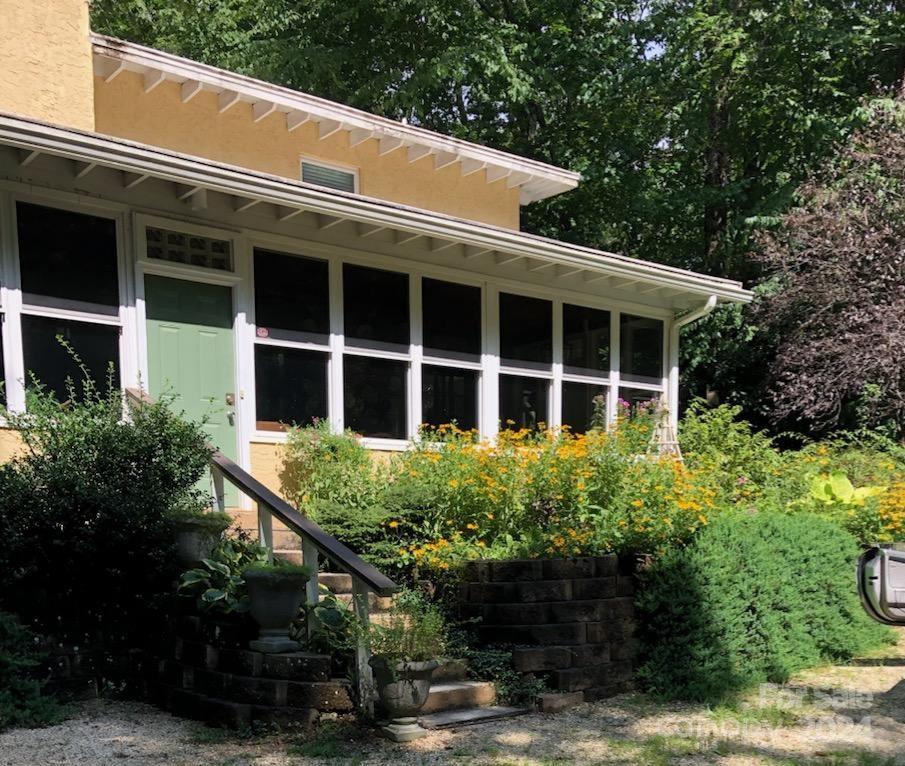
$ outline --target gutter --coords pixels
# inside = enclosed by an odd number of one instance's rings
[[[678,420],[679,398],[679,351],[680,329],[710,314],[718,303],[718,296],[712,293],[704,304],[677,317],[670,323],[668,333],[668,400],[667,404],[669,420],[673,428],[677,428]]]

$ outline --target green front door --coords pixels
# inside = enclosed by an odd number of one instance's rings
[[[147,275],[145,279],[148,361],[148,391],[154,398],[167,393],[175,397],[174,408],[188,419],[199,421],[206,417],[205,427],[211,443],[231,459],[236,460],[237,442],[235,407],[235,379],[232,288],[177,279]]]

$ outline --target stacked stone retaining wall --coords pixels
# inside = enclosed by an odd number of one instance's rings
[[[565,692],[582,692],[586,701],[612,696],[631,688],[634,641],[634,560],[608,556],[559,559],[472,562],[467,568],[461,595],[464,614],[480,620],[478,630],[482,645],[511,647],[513,667],[517,672],[544,678],[550,688]]]

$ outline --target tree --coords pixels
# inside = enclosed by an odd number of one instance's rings
[[[759,259],[775,280],[774,291],[764,302],[758,316],[779,341],[771,372],[771,392],[775,419],[798,419],[818,429],[857,423],[869,426],[891,425],[899,435],[905,435],[905,199],[905,106],[899,101],[882,100],[871,106],[867,126],[857,132],[829,166],[806,182],[800,192],[801,203],[784,215],[778,228],[763,235]]]

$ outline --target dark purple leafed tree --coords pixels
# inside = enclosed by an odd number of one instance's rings
[[[772,371],[772,399],[775,421],[803,421],[818,430],[857,423],[868,426],[892,425],[901,439],[905,432],[905,103],[884,101],[872,106],[867,126],[854,135],[832,163],[800,188],[801,204],[782,217],[781,225],[761,238],[760,258],[768,272],[775,274],[776,290],[764,303],[758,317],[780,340]]]

